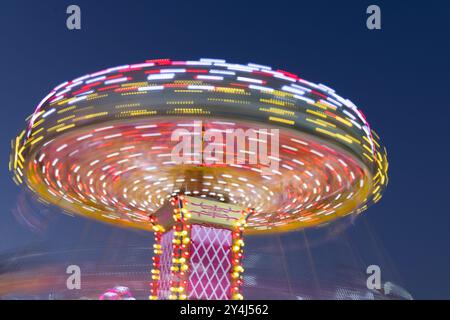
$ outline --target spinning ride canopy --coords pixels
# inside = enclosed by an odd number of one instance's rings
[[[13,141],[10,165],[16,183],[24,183],[43,200],[73,213],[127,227],[153,230],[149,216],[156,213],[173,194],[184,194],[231,203],[243,208],[254,208],[254,212],[248,219],[246,233],[259,233],[290,230],[319,225],[349,214],[362,212],[370,204],[379,200],[387,183],[387,163],[386,152],[360,110],[350,101],[341,97],[327,86],[310,82],[290,73],[255,64],[241,65],[227,63],[223,60],[177,61],[163,59],[102,70],[59,85],[46,96],[27,120],[27,128]],[[178,142],[170,140],[174,130],[180,128],[194,130],[195,121],[202,121],[202,129],[223,132],[228,129],[279,129],[279,156],[272,159],[279,165],[269,174],[264,174],[260,164],[176,164],[171,159],[171,152]]]

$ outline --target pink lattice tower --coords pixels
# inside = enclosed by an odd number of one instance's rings
[[[244,228],[246,218],[252,210],[243,210],[237,206],[221,202],[186,196],[175,197],[165,206],[159,210],[158,223],[162,229],[155,233],[155,255],[153,263],[153,280],[151,284],[151,299],[200,299],[213,300],[242,299],[241,289],[243,268],[241,264],[244,243],[242,239],[242,232]]]

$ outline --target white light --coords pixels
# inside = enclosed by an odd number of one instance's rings
[[[80,137],[75,140],[80,141],[81,141],[91,137],[94,135],[90,134],[87,134],[89,135],[85,135]]]
[[[248,63],[248,66],[251,67],[258,68],[266,70],[271,70],[271,67],[257,64],[252,63]]]
[[[65,144],[56,149],[57,152],[59,152],[66,148],[66,147],[69,145]]]
[[[221,76],[217,76],[205,75],[197,75],[196,78],[202,80],[220,80],[218,81],[225,79]]]
[[[201,57],[200,62],[215,63],[226,63],[226,61],[222,59],[216,59],[206,58],[202,58]]]
[[[128,78],[127,77],[123,77],[121,78],[113,79],[105,81],[105,85],[107,85],[117,83],[124,82],[128,80]]]
[[[185,73],[186,71],[186,69],[161,69],[160,72],[163,73]]]
[[[45,118],[55,112],[57,110],[54,108],[46,112],[41,116],[44,118]]]
[[[302,100],[310,104],[314,104],[315,102],[314,100],[304,97],[298,95],[294,95],[294,98]]]
[[[88,80],[84,83],[88,84],[98,81],[102,80],[106,78],[106,76],[102,76],[94,78],[93,78],[89,80]]]
[[[275,90],[274,89],[262,86],[254,85],[249,85],[249,88],[252,89],[263,91],[265,91],[271,93]]]
[[[139,86],[138,91],[152,91],[163,90],[164,88],[164,86],[147,86],[143,87],[140,87]]]
[[[131,68],[141,68],[150,67],[154,66],[154,63],[142,63],[138,64],[134,64],[129,67]]]
[[[200,85],[190,85],[189,84],[188,89],[193,90],[197,89],[198,90],[214,90],[215,87],[214,86]]]
[[[301,90],[288,86],[284,85],[282,88],[282,90],[288,92],[296,94],[303,95],[305,94],[305,91]]]
[[[221,70],[212,69],[208,72],[212,74],[217,74],[232,75],[236,75],[236,73],[232,71],[222,70]]]
[[[151,74],[146,78],[149,80],[160,80],[169,79],[173,79],[175,75],[174,73],[164,73],[162,74]]]
[[[107,72],[111,72],[123,69],[125,69],[129,68],[129,65],[124,65],[120,66],[114,67],[107,69]]]
[[[68,104],[73,104],[80,101],[84,100],[88,97],[86,96],[82,96],[77,98],[76,98],[70,101]]]
[[[263,81],[259,79],[255,79],[246,77],[237,77],[237,80],[240,81],[253,83],[262,84],[263,82]]]
[[[158,125],[144,125],[140,126],[137,126],[134,128],[139,129],[154,128],[158,127],[156,126]]]

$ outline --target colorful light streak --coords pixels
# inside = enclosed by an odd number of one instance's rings
[[[280,232],[320,225],[340,217],[364,211],[371,202],[378,202],[387,183],[387,156],[361,111],[350,101],[339,96],[329,87],[304,80],[291,73],[255,64],[241,65],[229,64],[222,60],[176,61],[163,59],[106,69],[59,85],[39,103],[26,128],[12,143],[10,167],[18,184],[24,183],[46,203],[54,204],[73,213],[121,226],[153,230],[155,239],[150,299],[242,299],[242,285],[243,233]],[[224,132],[228,129],[254,130],[279,128],[279,145],[278,168],[267,175],[258,164],[237,164],[173,163],[171,153],[175,145],[170,136],[178,127],[193,127],[200,119],[204,129]],[[184,196],[213,199],[217,202],[233,204],[237,210],[211,205],[214,209],[196,211],[196,204],[191,199],[189,212]],[[168,202],[173,206],[173,225],[162,215]],[[238,220],[223,228],[219,225],[233,218]],[[192,263],[210,267],[192,270]],[[192,214],[200,215],[199,220],[191,220]],[[212,257],[207,254],[212,248],[215,253]],[[218,257],[221,264],[211,264]]]
[[[176,61],[161,59],[102,70],[59,85],[39,103],[34,113],[29,117],[27,127],[13,142],[10,166],[16,183],[24,183],[45,201],[59,206],[71,212],[118,225],[153,230],[151,215],[174,195],[182,193],[234,203],[244,208],[256,208],[247,222],[246,234],[284,231],[319,225],[352,213],[359,214],[371,203],[379,201],[388,181],[386,152],[360,110],[349,99],[344,99],[327,86],[310,82],[288,72],[254,64],[243,65],[229,64],[222,60]],[[191,125],[195,119],[201,119],[208,129],[224,130],[228,128],[280,128],[280,170],[273,175],[263,177],[258,166],[229,165],[189,168],[172,163],[167,155],[173,146],[170,141],[170,133],[180,125]]]

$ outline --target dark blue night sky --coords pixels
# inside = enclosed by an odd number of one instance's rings
[[[450,3],[446,1],[242,1],[31,1],[7,0],[0,3],[1,118],[0,135],[1,179],[0,210],[0,252],[40,242],[71,246],[95,235],[98,242],[112,238],[109,227],[62,215],[52,216],[47,233],[36,234],[19,224],[12,213],[20,191],[12,181],[7,169],[10,141],[24,125],[24,120],[47,93],[59,83],[103,68],[155,58],[168,58],[186,60],[204,57],[225,59],[230,62],[263,64],[290,71],[306,79],[327,84],[344,97],[348,97],[363,111],[386,145],[390,162],[390,182],[381,202],[372,207],[345,232],[368,264],[383,264],[387,260],[396,280],[409,290],[415,298],[450,298],[450,211],[446,202],[450,194],[449,153],[450,124],[449,83],[450,65]],[[66,7],[71,4],[80,5],[82,12],[82,31],[69,31],[66,27]],[[382,14],[382,30],[371,31],[366,28],[366,7],[371,4],[379,4]],[[119,230],[125,242],[147,242],[142,234]],[[290,271],[295,274],[296,259],[302,259],[303,252],[292,250],[288,259]],[[302,233],[292,233],[279,238],[286,247],[303,237]],[[312,249],[323,252],[314,260],[320,264],[325,250],[334,246],[325,244]]]

